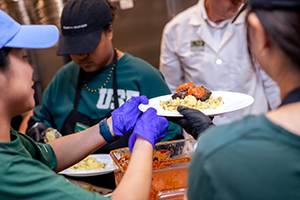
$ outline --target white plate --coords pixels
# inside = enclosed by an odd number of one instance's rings
[[[251,105],[254,101],[253,97],[249,95],[241,93],[234,92],[220,91],[212,91],[213,98],[222,97],[224,104],[220,106],[215,109],[208,110],[204,110],[202,111],[205,115],[214,116],[241,109]],[[163,116],[177,117],[181,117],[182,115],[176,111],[167,111],[163,109],[160,105],[160,101],[166,101],[171,99],[172,94],[161,96],[160,96],[149,100],[149,104],[145,105],[146,104],[141,104],[139,107],[140,110],[144,112],[145,111],[150,107],[152,107],[156,109],[158,115]]]
[[[99,161],[103,163],[107,163],[108,165],[103,169],[91,170],[87,171],[83,171],[71,169],[69,168],[58,173],[61,174],[65,174],[71,176],[92,176],[104,174],[114,171],[116,168],[113,163],[113,161],[109,154],[93,154],[91,155]]]

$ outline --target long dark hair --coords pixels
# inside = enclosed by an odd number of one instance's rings
[[[9,59],[8,55],[11,50],[12,49],[8,47],[4,47],[0,49],[0,70],[5,71],[7,68],[9,64]]]
[[[108,4],[109,5],[113,20],[113,22],[116,17],[117,19],[118,8],[114,5],[112,4],[110,0],[106,0]]]
[[[294,64],[300,71],[300,15],[299,8],[284,10],[265,10],[256,8],[252,8],[249,6],[248,14],[252,12],[256,13],[265,31],[268,38],[273,45],[282,50],[291,60]],[[249,39],[249,24],[247,20],[246,21],[247,33],[248,47],[249,55],[253,61],[253,53],[252,55]]]

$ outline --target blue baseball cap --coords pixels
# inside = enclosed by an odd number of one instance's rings
[[[4,11],[0,10],[0,49],[4,47],[19,48],[37,49],[42,48],[47,48],[55,45],[59,38],[59,31],[57,27],[53,25],[21,25],[8,15]]]

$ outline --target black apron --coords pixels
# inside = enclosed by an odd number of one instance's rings
[[[111,116],[111,111],[104,117],[103,118],[93,119],[86,115],[77,111],[77,109],[81,95],[81,90],[83,86],[83,83],[85,75],[85,71],[81,68],[80,69],[76,91],[73,109],[72,110],[69,114],[65,120],[60,132],[63,136],[74,133],[75,131],[76,124],[79,123],[84,125],[88,127],[90,127],[98,123],[103,119]],[[93,153],[108,153],[112,150],[125,147],[128,147],[128,141],[130,134],[126,134],[125,136],[120,138],[119,140],[112,144],[107,144],[102,147],[95,152]],[[117,89],[117,80],[116,76],[117,64],[117,55],[115,50],[114,53],[114,61],[113,84],[113,89],[114,103],[115,109],[119,107]]]
[[[60,132],[63,136],[66,135],[71,134],[75,132],[75,127],[78,122],[85,125],[89,127],[94,125],[98,123],[103,119],[111,116],[111,111],[103,118],[93,119],[88,116],[77,111],[77,108],[79,103],[81,90],[83,86],[83,83],[85,75],[85,71],[80,68],[74,103],[74,107],[65,120]],[[102,187],[114,190],[116,187],[114,175],[114,172],[109,172],[111,173],[96,176],[84,177],[75,177],[64,175],[66,177],[70,179],[86,182],[96,186]],[[126,134],[125,136],[120,138],[119,140],[112,144],[107,144],[102,147],[93,153],[95,154],[102,153],[108,153],[114,149],[126,147],[128,146],[128,141],[130,134]],[[119,107],[118,101],[117,88],[117,80],[116,76],[117,62],[117,55],[115,50],[114,52],[114,63],[115,65],[113,75],[113,91],[115,109]]]

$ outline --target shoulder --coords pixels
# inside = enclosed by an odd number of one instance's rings
[[[191,15],[197,15],[197,14],[199,11],[197,5],[195,5],[185,10],[178,14],[167,23],[164,29],[164,32],[169,32],[172,30],[177,29],[179,30],[183,27],[188,27],[191,19]]]
[[[199,13],[198,7],[197,6],[199,5],[195,5],[191,7],[190,7],[183,11],[178,14],[170,20],[167,24],[168,26],[183,25],[184,25],[184,24],[189,22],[191,18],[191,15],[193,15],[197,13]]]
[[[125,56],[122,59],[120,63],[117,67],[118,81],[121,85],[122,82],[122,88],[126,85],[137,91],[140,91],[140,95],[145,95],[149,98],[151,98],[162,95],[171,93],[167,85],[161,72],[145,61],[139,58],[132,56],[125,52]]]
[[[125,53],[124,58],[121,63],[125,67],[129,67],[137,73],[142,76],[143,75],[148,75],[155,74],[161,76],[162,76],[160,71],[153,66],[149,63],[142,59],[131,55],[127,53]]]
[[[264,129],[269,125],[265,124],[267,120],[263,114],[259,116],[249,116],[239,121],[226,125],[219,126],[211,128],[201,135],[199,139],[197,148],[197,152],[201,154],[203,158],[208,158],[214,155],[219,153],[220,151],[225,149],[229,146],[233,147],[237,143],[251,136],[256,136],[260,137],[265,132]]]
[[[80,67],[73,61],[70,61],[70,62],[66,64],[61,68],[58,70],[55,76],[62,76],[69,75],[67,76],[72,75],[73,77],[74,73],[77,73],[78,75]]]
[[[49,85],[57,85],[60,87],[62,87],[68,84],[77,83],[78,76],[79,74],[80,68],[77,64],[72,61],[71,61],[65,65],[57,71],[50,83]]]

